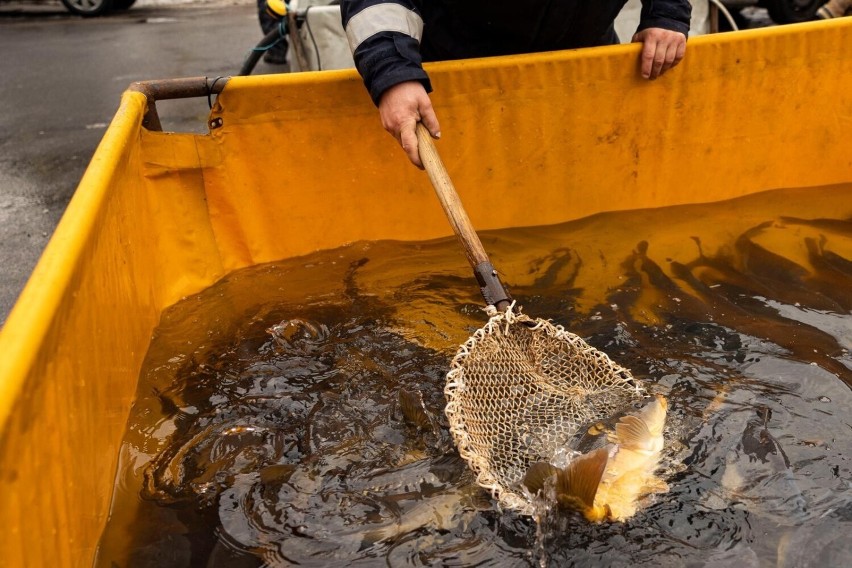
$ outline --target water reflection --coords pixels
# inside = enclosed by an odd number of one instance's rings
[[[496,507],[455,452],[442,411],[444,374],[457,345],[485,321],[476,288],[453,239],[422,243],[365,243],[239,272],[167,311],[150,347],[124,444],[111,521],[102,540],[97,564],[131,566],[394,565],[589,565],[710,566],[807,565],[807,547],[827,565],[836,565],[851,552],[843,536],[852,523],[850,478],[852,386],[852,209],[852,186],[770,193],[723,204],[602,215],[563,225],[485,233],[483,240],[527,314],[549,318],[580,335],[669,398],[670,412],[663,472],[670,491],[649,497],[634,517],[625,522],[591,525],[565,514],[546,514],[539,522]]]

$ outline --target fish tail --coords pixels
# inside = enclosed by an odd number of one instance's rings
[[[544,488],[546,483],[554,477],[559,470],[554,466],[546,462],[536,462],[529,467],[522,482],[532,494],[536,494]]]
[[[367,547],[389,540],[396,536],[399,532],[399,527],[395,524],[383,527],[366,532],[363,536],[362,542],[362,546]]]
[[[588,518],[595,510],[594,501],[609,458],[609,447],[604,447],[579,457],[574,460],[564,469],[557,472],[556,487],[557,500],[561,506],[581,511]]]

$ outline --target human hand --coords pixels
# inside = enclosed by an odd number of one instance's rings
[[[682,33],[660,28],[648,28],[634,34],[632,42],[643,42],[643,47],[641,57],[641,75],[647,79],[655,79],[679,63],[684,57],[686,46],[686,36]]]
[[[415,129],[417,122],[421,122],[435,139],[440,137],[440,127],[429,97],[423,85],[417,81],[408,81],[392,86],[383,93],[379,102],[379,111],[382,125],[400,144],[411,162],[419,168],[423,170],[423,165],[420,159],[417,139]]]

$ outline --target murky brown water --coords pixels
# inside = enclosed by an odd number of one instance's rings
[[[600,215],[567,224],[482,233],[484,244],[526,313],[564,325],[668,396],[670,405],[669,445],[663,471],[671,491],[654,497],[628,522],[594,525],[563,515],[549,515],[539,528],[528,518],[500,509],[477,487],[453,448],[442,413],[444,374],[457,346],[486,321],[475,284],[456,240],[363,243],[239,272],[166,311],[151,343],[123,444],[111,519],[102,540],[97,566],[461,565],[714,566],[841,566],[851,557],[852,473],[852,186],[772,192],[726,203]],[[399,392],[420,392],[435,423],[406,421],[400,412]]]

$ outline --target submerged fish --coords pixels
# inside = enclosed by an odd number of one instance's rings
[[[401,388],[398,393],[399,399],[399,406],[405,421],[419,430],[424,430],[428,431],[433,429],[433,419],[429,412],[426,410],[422,395],[419,391],[414,392],[410,392]]]
[[[754,404],[753,408],[744,407],[736,413],[737,417],[729,416],[725,425],[726,429],[734,435],[738,432],[737,421],[742,429],[741,437],[724,455],[722,471],[718,487],[708,492],[705,504],[708,508],[725,509],[732,506],[746,508],[751,512],[765,518],[775,519],[779,524],[802,523],[808,516],[808,501],[800,486],[800,481],[781,443],[771,434],[769,426],[773,411],[767,406]],[[743,418],[746,422],[742,427]]]
[[[552,487],[557,504],[562,508],[580,512],[589,522],[599,522],[605,520],[623,520],[634,515],[641,498],[647,494],[666,491],[668,486],[655,475],[664,441],[663,434],[667,410],[667,400],[658,394],[655,399],[638,411],[621,417],[607,436],[609,442],[606,446],[576,457],[564,468],[558,468],[546,462],[537,462],[531,465],[522,482],[534,495],[547,487]]]
[[[364,545],[371,545],[385,541],[392,541],[413,532],[428,529],[445,532],[460,528],[466,528],[474,519],[479,511],[491,509],[491,503],[482,489],[471,484],[441,492],[428,497],[419,494],[413,505],[396,519],[379,527],[366,532],[363,537]]]

